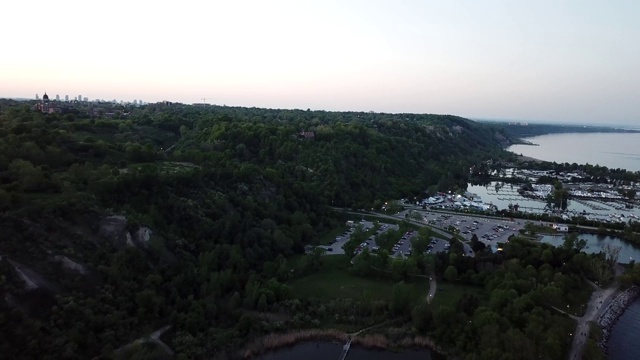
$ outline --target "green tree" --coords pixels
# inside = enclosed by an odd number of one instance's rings
[[[392,293],[392,298],[390,304],[390,308],[391,312],[397,315],[401,314],[405,314],[409,311],[411,303],[411,294],[408,286],[403,282],[399,282],[393,286]]]
[[[450,282],[454,282],[457,280],[458,276],[458,272],[456,268],[452,265],[449,265],[445,271],[444,276],[445,280],[449,281]]]

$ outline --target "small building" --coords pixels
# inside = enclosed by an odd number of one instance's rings
[[[554,229],[558,232],[568,232],[568,225],[560,224],[553,224],[552,227]]]

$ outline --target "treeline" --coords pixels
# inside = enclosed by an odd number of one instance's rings
[[[513,123],[485,121],[485,123],[503,126],[502,127],[512,136],[518,138],[530,137],[542,135],[564,133],[637,133],[638,130],[616,128],[605,126],[593,126],[558,124],[545,124],[527,123],[527,125],[521,125],[518,123]]]

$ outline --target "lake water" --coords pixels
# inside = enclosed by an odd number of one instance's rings
[[[640,359],[640,348],[637,344],[640,332],[640,299],[638,299],[629,306],[613,328],[608,344],[608,358],[613,360]]]
[[[343,344],[324,341],[319,341],[315,342],[305,342],[299,343],[291,347],[280,349],[274,352],[265,354],[258,358],[261,360],[298,360],[302,359],[307,360],[338,360],[341,354]],[[417,350],[411,349],[400,352],[382,351],[368,349],[352,346],[345,360],[432,360],[431,351],[424,349]]]
[[[586,253],[599,253],[605,244],[609,244],[615,247],[620,247],[621,249],[618,258],[618,262],[625,264],[628,264],[631,260],[640,261],[640,246],[635,245],[624,241],[616,237],[606,236],[601,236],[593,234],[579,234],[579,239],[583,239],[587,241],[587,248],[582,250]],[[564,240],[564,236],[554,236],[544,235],[541,240],[542,242],[551,244],[555,246],[562,246]]]
[[[621,168],[633,171],[640,171],[640,133],[567,133],[563,134],[554,134],[532,137],[524,139],[540,146],[520,145],[512,145],[507,150],[520,154],[547,161],[554,161],[559,163],[596,164],[610,168]]]

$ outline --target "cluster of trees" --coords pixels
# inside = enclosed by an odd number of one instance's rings
[[[602,280],[600,272],[605,269],[609,281],[612,275],[611,266],[604,254],[588,255],[579,252],[580,247],[585,245],[574,236],[568,236],[563,247],[554,247],[514,237],[507,243],[501,245],[503,252],[495,254],[485,250],[476,253],[476,257],[465,257],[453,247],[449,254],[441,253],[437,256],[436,267],[437,275],[447,282],[467,285],[476,290],[461,297],[457,303],[431,310],[426,306],[416,308],[413,313],[414,325],[425,333],[434,337],[437,343],[450,349],[453,355],[463,358],[473,355],[477,358],[532,359],[562,359],[570,348],[576,324],[556,309],[563,309],[578,314],[584,310],[582,306],[590,295],[590,285],[583,279]]]

